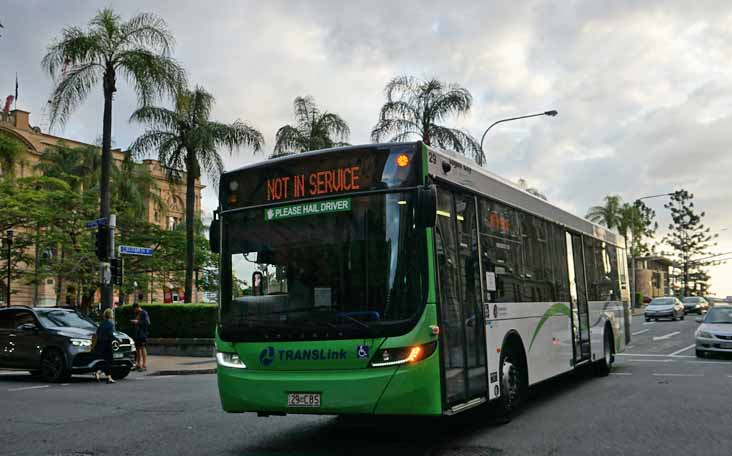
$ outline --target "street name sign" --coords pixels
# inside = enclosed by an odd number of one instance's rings
[[[119,253],[128,255],[149,256],[153,256],[153,249],[149,248],[130,246],[121,245],[119,248]]]
[[[99,226],[102,226],[107,225],[107,218],[101,218],[97,219],[86,222],[85,227],[88,228],[95,228]]]

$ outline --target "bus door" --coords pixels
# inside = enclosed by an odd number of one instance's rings
[[[458,404],[485,394],[487,386],[486,379],[487,375],[485,350],[484,321],[480,299],[482,295],[481,289],[476,210],[476,199],[471,196],[444,189],[438,190],[438,219],[436,229],[436,236],[441,334],[441,344],[445,398],[448,406]]]
[[[572,313],[572,326],[575,364],[588,360],[590,357],[590,333],[589,318],[583,250],[581,237],[573,233],[566,233],[567,258],[570,284],[570,297]]]

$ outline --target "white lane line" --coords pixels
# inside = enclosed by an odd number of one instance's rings
[[[697,344],[692,344],[682,349],[676,351],[668,355],[669,356],[674,356],[678,354],[688,350],[695,347],[696,345]]]
[[[615,356],[639,357],[667,357],[670,355],[658,354],[647,354],[625,353],[616,353]],[[689,355],[677,355],[673,357],[676,358],[696,358],[695,356]]]
[[[651,325],[655,323],[653,322],[647,322],[643,323],[643,325]]]
[[[16,391],[28,390],[35,389],[47,388],[51,386],[49,385],[42,385],[40,386],[36,386],[17,388],[9,389],[7,390],[11,392]]]
[[[612,373],[611,371],[610,375],[621,376],[627,376],[634,375],[631,373]]]
[[[627,361],[632,362],[661,362],[665,363],[674,362],[674,360],[670,359],[630,359]]]
[[[730,362],[718,361],[685,361],[685,363],[694,364],[721,364],[730,365]]]
[[[683,377],[702,377],[705,375],[703,374],[690,374],[670,373],[654,373],[651,375],[656,376],[662,376]]]
[[[673,332],[672,332],[662,336],[653,337],[654,342],[655,341],[660,340],[665,340],[676,335],[680,334],[680,331],[675,331]]]
[[[649,331],[649,329],[645,329],[640,331],[634,332],[632,334],[633,336],[637,335],[642,334]]]

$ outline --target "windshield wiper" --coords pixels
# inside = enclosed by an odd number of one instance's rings
[[[336,319],[341,318],[343,318],[357,324],[358,325],[364,328],[369,330],[371,329],[369,325],[347,314],[347,313],[342,312],[340,313],[336,313]]]

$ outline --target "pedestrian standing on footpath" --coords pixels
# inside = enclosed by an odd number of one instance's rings
[[[103,320],[97,328],[96,334],[96,338],[93,350],[97,357],[102,360],[102,368],[96,371],[95,378],[99,382],[103,373],[106,377],[107,383],[115,383],[111,375],[111,371],[113,360],[113,350],[112,343],[114,340],[114,334],[115,328],[113,320],[113,310],[108,308],[103,313]]]
[[[140,307],[139,303],[133,303],[133,311],[136,317],[132,321],[135,327],[134,334],[134,340],[136,348],[136,364],[138,372],[147,370],[147,358],[146,345],[149,334],[149,330],[151,322],[148,313]]]

